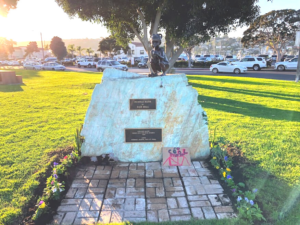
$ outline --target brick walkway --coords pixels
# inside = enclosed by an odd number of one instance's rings
[[[89,166],[80,168],[69,190],[58,209],[57,214],[54,218],[54,224],[90,224],[98,222],[106,223],[113,222],[129,221],[133,222],[144,221],[150,221],[154,222],[188,220],[192,218],[200,219],[229,218],[235,217],[230,200],[227,196],[223,194],[223,190],[217,179],[215,179],[207,168],[205,162],[199,161],[193,161],[193,166],[187,167],[162,167],[160,162],[142,163],[120,163],[115,166]]]

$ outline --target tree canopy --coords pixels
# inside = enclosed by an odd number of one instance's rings
[[[184,46],[194,35],[209,36],[219,32],[227,33],[233,26],[238,26],[244,24],[248,24],[258,15],[259,7],[255,4],[257,0],[213,0],[209,1],[203,0],[192,1],[172,0],[109,0],[87,0],[83,1],[79,0],[55,0],[63,9],[67,13],[71,16],[77,15],[83,20],[103,23],[111,32],[116,39],[118,44],[125,46],[131,40],[136,36],[141,41],[149,56],[151,51],[150,39],[152,34],[161,32],[165,34],[166,42],[166,54],[170,61],[170,65],[174,64],[179,55],[183,52]],[[179,47],[177,51],[172,54],[176,42]]]
[[[14,51],[13,45],[17,44],[16,43],[15,41],[11,40],[7,40],[6,38],[0,37],[0,59],[5,59],[9,56],[8,55],[13,53]]]
[[[65,44],[62,40],[62,39],[56,36],[52,38],[50,45],[50,49],[51,49],[53,54],[57,57],[58,60],[62,60],[63,58],[67,56],[67,50],[65,46]]]
[[[130,51],[128,44],[124,47],[118,44],[116,38],[114,38],[110,36],[110,37],[105,38],[100,41],[99,44],[98,51],[106,55],[112,54],[116,54],[117,51],[123,50],[126,55],[129,49]]]
[[[34,52],[39,52],[38,45],[37,47],[37,42],[28,42],[30,43],[26,46],[26,50],[25,50],[26,52],[25,57],[28,55],[30,55]]]
[[[267,46],[277,52],[277,59],[280,60],[281,56],[284,52],[288,43],[295,39],[295,33],[298,28],[297,23],[300,22],[300,10],[284,9],[286,10],[275,10],[267,13],[256,18],[250,26],[244,33],[242,40],[242,42],[245,47],[261,45],[262,44]]]
[[[10,10],[11,9],[15,9],[19,0],[0,0],[0,16],[6,16]]]

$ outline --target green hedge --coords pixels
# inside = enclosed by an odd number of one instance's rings
[[[215,61],[210,61],[212,62],[194,62],[193,65],[194,68],[208,68],[213,64],[219,63]]]
[[[129,66],[127,67],[137,67],[139,62],[135,62],[133,66],[131,64],[131,62],[121,62],[119,63]]]
[[[174,65],[174,67],[179,68],[187,68],[188,66],[188,61],[176,61]]]

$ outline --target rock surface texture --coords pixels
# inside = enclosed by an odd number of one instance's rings
[[[209,142],[207,120],[206,114],[202,108],[198,103],[198,92],[189,85],[186,75],[182,74],[150,78],[138,74],[111,69],[106,69],[104,73],[101,84],[97,84],[94,90],[91,101],[86,116],[81,135],[85,137],[82,149],[82,156],[99,156],[103,154],[112,154],[119,160],[125,162],[139,162],[162,161],[162,147],[184,147],[188,148],[192,159],[203,159],[209,156]],[[162,128],[162,142],[142,143],[125,143],[125,129],[130,129],[133,128]],[[156,99],[156,110],[130,110],[129,99]]]

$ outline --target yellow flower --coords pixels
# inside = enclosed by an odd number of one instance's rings
[[[226,177],[226,172],[223,172],[223,176]]]
[[[213,159],[216,159],[216,157],[213,157]]]
[[[219,169],[219,166],[216,166],[216,169]]]
[[[230,168],[226,168],[226,170],[230,172],[232,170]]]
[[[41,208],[45,208],[46,206],[45,202],[43,203],[38,207]]]

